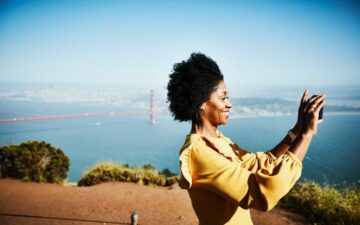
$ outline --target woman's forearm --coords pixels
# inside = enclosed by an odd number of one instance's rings
[[[270,151],[273,155],[277,158],[288,151],[293,152],[291,153],[295,154],[302,162],[308,150],[310,144],[313,137],[313,135],[309,134],[301,133],[300,135],[299,129],[296,125],[292,130],[296,137],[294,141],[293,142],[289,136],[290,135],[286,135],[281,142]]]
[[[289,135],[286,135],[279,144],[274,147],[270,152],[277,158],[283,154],[287,152],[293,143],[293,141]],[[299,132],[300,132],[300,128],[298,124],[296,124],[292,130],[292,132],[296,135],[294,136],[298,136]]]
[[[298,135],[291,146],[290,145],[289,151],[296,155],[302,162],[308,150],[310,144],[313,137],[313,135],[304,133]]]

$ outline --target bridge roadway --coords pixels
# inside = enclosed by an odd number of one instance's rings
[[[58,115],[48,115],[40,116],[28,117],[20,118],[4,119],[0,119],[0,124],[9,123],[30,122],[35,121],[39,121],[60,120],[68,119],[87,118],[102,117],[123,116],[129,116],[148,115],[155,114],[155,112],[147,111],[140,111],[138,112],[120,112],[100,113],[88,113],[78,114]],[[160,112],[156,112],[157,115]]]

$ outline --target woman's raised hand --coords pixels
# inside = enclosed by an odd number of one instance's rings
[[[307,135],[312,135],[312,136],[316,135],[317,131],[317,127],[320,122],[319,117],[319,113],[322,107],[324,106],[325,102],[325,95],[315,95],[313,96],[309,99],[307,99],[308,93],[307,89],[305,91],[301,99],[301,100],[298,112],[298,119],[297,124],[300,128],[300,132]]]

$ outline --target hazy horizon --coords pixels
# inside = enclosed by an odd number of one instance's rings
[[[73,82],[69,81],[65,82],[25,81],[17,82],[19,81],[0,81],[0,91],[3,90],[9,91],[14,90],[22,90],[22,88],[33,88],[56,87],[71,89],[75,89],[92,91],[111,90],[123,90],[127,92],[141,92],[146,93],[152,90],[165,93],[167,91],[166,87],[167,83],[163,85],[139,84],[115,83],[117,82],[110,83],[82,82]],[[339,92],[354,92],[354,95],[360,95],[360,84],[350,84],[346,85],[342,84],[338,85],[321,85],[323,84],[315,85],[291,84],[287,86],[281,85],[273,85],[271,84],[267,85],[263,84],[259,85],[250,85],[240,84],[238,85],[230,83],[225,80],[229,90],[230,94],[235,94],[236,97],[247,96],[247,93],[261,95],[261,93],[267,90],[274,90],[274,92],[291,91],[300,95],[306,89],[313,93],[318,92],[332,91]]]
[[[130,109],[135,110],[146,111],[149,109],[150,89],[155,91],[155,99],[156,111],[163,112],[168,112],[168,103],[166,99],[167,92],[165,88],[160,89],[123,86],[115,84],[109,85],[65,83],[67,84],[54,83],[50,84],[42,83],[4,83],[0,82],[0,100],[3,104],[2,112],[6,112],[19,111],[15,109],[23,104],[43,105],[40,107],[59,107],[63,105],[67,108],[76,108],[82,105],[86,105],[90,107],[103,106],[103,112],[117,111],[121,111]],[[249,117],[267,117],[292,115],[296,113],[298,104],[304,87],[277,87],[261,88],[243,87],[238,89],[229,87],[229,96],[233,106],[231,111],[232,116]],[[327,97],[326,111],[326,115],[335,114],[347,115],[360,114],[360,86],[347,86],[341,87],[317,87],[309,88],[310,94],[315,94],[326,93]],[[43,114],[47,111],[40,110]],[[40,113],[35,110],[35,114]]]

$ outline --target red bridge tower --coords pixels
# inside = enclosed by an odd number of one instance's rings
[[[155,117],[156,105],[155,98],[155,94],[154,90],[150,90],[150,120],[151,124],[155,124],[156,122]]]

